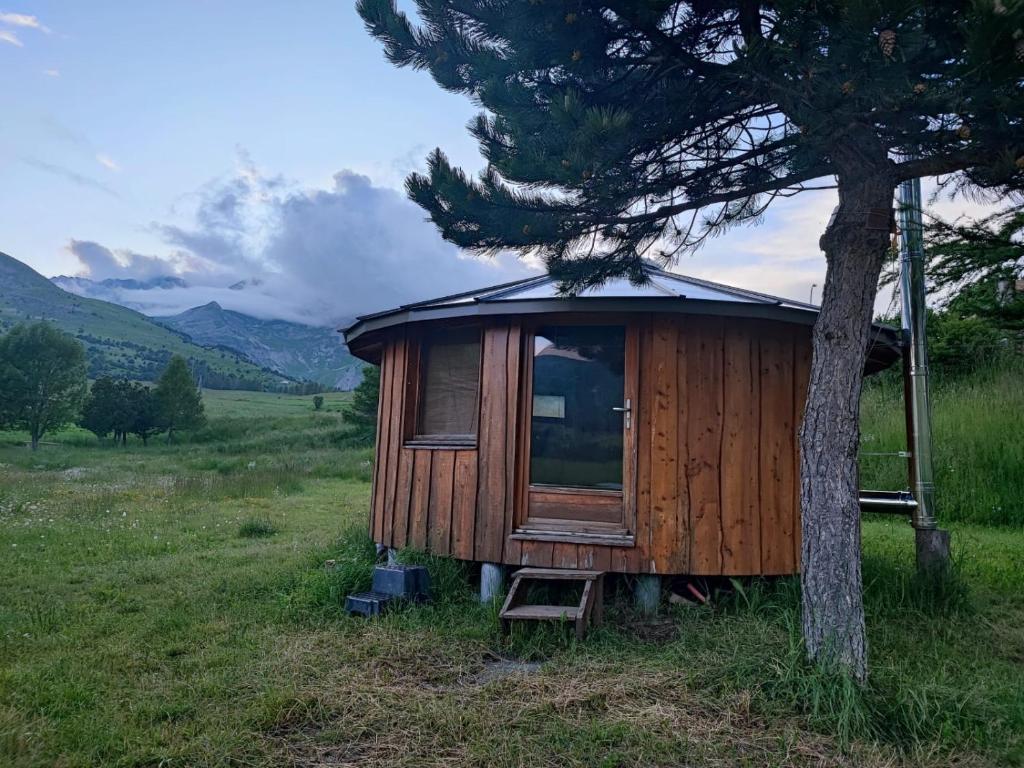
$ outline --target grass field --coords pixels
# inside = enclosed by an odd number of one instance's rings
[[[519,631],[502,640],[494,608],[473,601],[473,574],[456,562],[429,559],[437,600],[370,622],[342,615],[342,596],[367,585],[374,555],[365,533],[371,451],[351,448],[334,396],[316,413],[310,399],[247,393],[206,393],[210,425],[183,444],[113,449],[74,429],[32,455],[15,434],[0,437],[0,766],[425,766],[1024,765],[1024,532],[959,523],[953,526],[960,578],[939,591],[922,587],[912,573],[912,531],[900,521],[872,519],[864,524],[866,591],[873,677],[864,692],[807,669],[800,660],[797,587],[792,580],[746,585],[707,608],[666,608],[656,621],[632,615],[627,598],[612,595],[608,624],[580,645],[558,627]],[[538,662],[509,676],[498,660]]]
[[[936,487],[940,490],[940,519],[1024,527],[1024,365],[1018,362],[980,371],[968,378],[936,383],[932,393]],[[885,453],[903,449],[906,444],[901,382],[888,377],[877,382],[869,382],[862,403],[862,446],[864,452]],[[862,487],[883,490],[898,490],[906,487],[906,461],[888,456],[866,455],[862,457]]]

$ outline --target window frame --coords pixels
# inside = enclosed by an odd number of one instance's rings
[[[404,399],[404,435],[403,443],[405,447],[421,449],[475,449],[478,445],[482,375],[482,365],[484,336],[482,327],[476,323],[457,324],[410,329],[409,352],[406,368]],[[449,331],[469,329],[476,332],[478,350],[476,392],[476,432],[469,434],[432,434],[420,432],[419,428],[422,414],[422,395],[426,373],[425,359],[433,336]]]

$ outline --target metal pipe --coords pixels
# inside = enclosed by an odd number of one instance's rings
[[[861,490],[859,501],[862,512],[892,513],[896,514],[903,513],[913,516],[917,510],[918,504],[913,495],[906,491],[879,491]]]
[[[923,229],[920,179],[911,179],[901,183],[898,190],[899,208],[901,268],[900,276],[901,307],[905,354],[909,354],[909,380],[906,390],[908,397],[904,407],[908,409],[908,447],[911,453],[912,469],[910,480],[916,504],[912,516],[913,526],[918,529],[936,529],[936,521],[926,331],[926,295],[924,267]]]

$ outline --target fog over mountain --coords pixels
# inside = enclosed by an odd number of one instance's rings
[[[229,177],[210,181],[194,197],[194,208],[184,223],[153,222],[148,229],[167,245],[163,253],[144,254],[112,244],[73,239],[67,247],[82,265],[76,274],[57,278],[58,285],[81,295],[100,297],[154,315],[172,315],[213,301],[225,309],[267,320],[277,319],[317,326],[336,326],[357,315],[431,297],[515,279],[530,272],[512,257],[481,259],[469,256],[443,240],[421,210],[395,189],[376,185],[367,177],[346,169],[335,173],[325,188],[303,188],[282,178],[265,176],[243,154],[237,171]]]

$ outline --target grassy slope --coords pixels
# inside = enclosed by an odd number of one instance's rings
[[[935,469],[940,521],[957,520],[999,525],[1024,526],[1024,363],[980,371],[962,380],[934,382],[932,394]],[[906,442],[901,384],[892,378],[868,385],[862,403],[862,451],[882,453],[905,449]],[[862,488],[895,490],[907,488],[906,461],[895,456],[862,456]]]
[[[232,352],[202,347],[187,341],[180,335],[133,310],[98,300],[80,297],[60,289],[22,263],[0,252],[0,331],[26,319],[46,319],[59,328],[84,340],[90,360],[102,359],[101,368],[93,373],[152,379],[147,373],[158,374],[163,366],[155,361],[178,353],[192,360],[205,362],[210,368],[226,376],[255,381],[270,386],[278,384],[282,377],[264,370]]]
[[[360,382],[364,363],[349,353],[336,329],[310,326],[279,320],[264,320],[221,308],[215,302],[174,315],[154,318],[158,322],[185,333],[199,343],[213,346],[223,345],[240,351],[249,359],[299,380],[317,381],[327,387],[350,390]]]
[[[750,589],[713,609],[674,609],[665,621],[644,623],[613,599],[608,624],[580,646],[557,628],[517,631],[510,643],[500,638],[494,609],[475,605],[465,571],[453,561],[430,562],[439,600],[371,623],[345,616],[338,601],[367,583],[373,553],[365,534],[370,451],[341,449],[346,437],[333,398],[326,413],[312,413],[310,398],[208,392],[211,425],[190,444],[102,449],[78,431],[36,455],[15,447],[18,435],[0,435],[0,764],[14,766],[169,765],[477,765],[481,766],[760,765],[1010,765],[1024,761],[1024,533],[959,525],[954,530],[969,599],[945,599],[937,616],[913,579],[911,531],[901,522],[882,520],[865,523],[865,568],[873,679],[863,696],[807,672],[798,661],[796,593],[791,581]],[[536,674],[487,681],[480,673],[497,656],[544,660]],[[329,557],[339,564],[329,575],[321,565]]]

